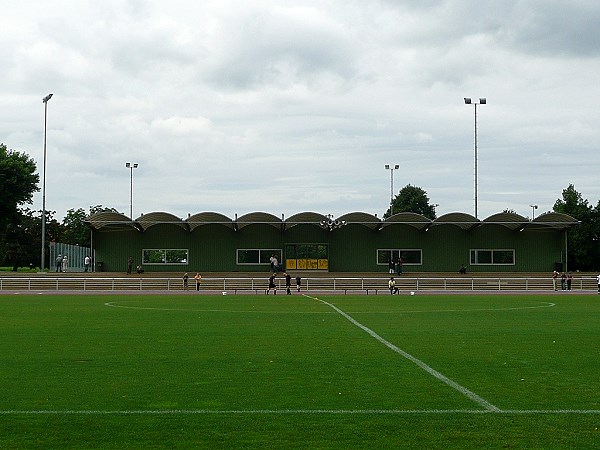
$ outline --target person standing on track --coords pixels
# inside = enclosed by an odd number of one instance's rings
[[[286,272],[284,272],[286,291],[286,295],[291,295],[291,275]]]
[[[275,282],[276,273],[272,273],[269,278],[269,282],[267,292],[266,290],[266,295],[268,295],[271,290],[272,288],[275,296],[277,292],[277,290]]]
[[[200,291],[200,287],[202,278],[201,274],[198,271],[194,277],[196,284],[196,291]]]

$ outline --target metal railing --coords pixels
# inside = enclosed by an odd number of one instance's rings
[[[186,290],[181,278],[139,277],[134,276],[126,277],[70,277],[65,275],[60,276],[0,277],[0,292],[15,291],[180,291],[188,290],[193,292],[196,288],[194,280],[190,279]],[[396,286],[403,292],[443,291],[447,292],[474,291],[554,291],[552,279],[539,277],[421,277],[416,278],[406,277],[396,277]],[[313,277],[302,278],[301,291],[306,292],[329,291],[337,293],[362,293],[369,294],[388,293],[388,277]],[[201,285],[201,291],[209,291],[235,293],[265,293],[269,282],[264,276],[243,278],[229,277],[203,277]],[[573,279],[571,291],[597,291],[597,281],[595,277],[581,277]],[[279,291],[285,290],[285,281],[281,277],[275,281]],[[292,291],[296,290],[295,279],[292,279]],[[561,290],[560,280],[556,287]]]

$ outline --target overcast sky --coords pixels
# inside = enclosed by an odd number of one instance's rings
[[[130,215],[130,172],[125,162],[140,164],[133,172],[133,216],[162,210],[183,218],[198,212],[215,211],[231,217],[261,210],[279,216],[311,211],[338,216],[355,210],[382,216],[390,202],[390,172],[384,164],[400,164],[394,175],[394,193],[408,184],[425,189],[439,216],[451,212],[474,213],[474,107],[465,105],[463,97],[486,97],[488,104],[478,107],[478,215],[480,219],[508,208],[530,218],[533,204],[539,205],[536,216],[550,209],[570,183],[594,206],[600,199],[600,2],[589,0],[420,0],[170,1],[4,0],[0,30],[0,142],[35,159],[41,175],[43,162],[44,95],[55,94],[48,103],[46,205],[60,220],[68,209],[102,205]],[[33,208],[42,210],[41,193],[35,194]]]

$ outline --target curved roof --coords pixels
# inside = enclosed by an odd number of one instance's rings
[[[532,221],[530,226],[538,225],[558,230],[566,230],[579,223],[579,221],[571,216],[566,214],[554,212],[549,212],[540,215],[534,219]]]
[[[341,216],[336,220],[343,223],[350,224],[359,224],[367,227],[373,230],[380,228],[382,222],[379,218],[371,214],[366,213],[362,212],[351,212],[353,213],[348,213]]]
[[[109,228],[113,230],[137,228],[135,223],[130,218],[123,214],[110,211],[102,211],[88,216],[85,222],[92,228],[98,230],[105,228]]]
[[[282,219],[278,217],[268,213],[260,212],[255,212],[253,213],[249,213],[237,218],[236,222],[238,230],[246,226],[253,224],[268,224],[274,226],[275,228],[279,228],[283,225]]]
[[[189,217],[185,221],[191,230],[203,225],[212,224],[221,224],[229,228],[234,229],[234,225],[233,220],[222,214],[214,212],[204,212],[202,213],[195,214]]]
[[[294,214],[285,220],[285,224],[286,228],[291,228],[297,225],[304,224],[312,224],[318,226],[324,221],[328,221],[328,217],[322,214],[314,212],[304,212],[302,213]]]
[[[134,221],[120,212],[102,211],[86,217],[85,223],[93,229],[98,230],[102,229],[115,231],[129,229],[144,231],[156,224],[171,224],[189,231],[206,224],[220,224],[232,229],[240,229],[246,226],[256,224],[267,224],[279,229],[290,228],[300,224],[320,226],[332,230],[346,224],[360,224],[372,230],[376,230],[393,225],[408,225],[420,230],[425,230],[434,225],[453,225],[465,230],[470,230],[476,227],[492,224],[504,226],[512,230],[530,229],[563,231],[569,229],[580,222],[568,214],[552,212],[542,214],[531,221],[521,215],[503,212],[492,215],[482,221],[467,213],[454,212],[443,215],[433,221],[420,214],[405,212],[394,215],[383,221],[371,214],[360,212],[347,213],[333,220],[333,216],[312,212],[295,213],[286,220],[266,212],[255,212],[246,214],[234,220],[222,214],[214,212],[204,212],[193,215],[184,220],[172,214],[164,212],[154,212],[142,215]]]
[[[159,224],[174,224],[179,226],[186,230],[188,230],[187,224],[178,217],[172,214],[164,212],[153,212],[140,216],[136,221],[144,231],[153,226]]]
[[[381,228],[391,225],[396,224],[404,224],[412,226],[417,229],[422,230],[426,228],[431,225],[432,221],[428,218],[420,214],[409,212],[402,212],[389,217],[382,222]]]
[[[495,224],[504,226],[512,230],[522,229],[530,221],[525,217],[515,213],[503,212],[501,213],[494,214],[483,220],[483,223],[490,224]]]
[[[480,220],[470,214],[457,212],[445,214],[432,221],[432,225],[450,224],[455,225],[465,230],[469,230],[481,224]]]

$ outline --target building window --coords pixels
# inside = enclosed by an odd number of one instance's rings
[[[472,249],[470,252],[471,265],[515,265],[515,253],[514,249]]]
[[[422,265],[422,249],[377,249],[377,265],[387,265],[390,260],[395,261],[400,257],[402,260],[403,265]]]
[[[142,252],[142,265],[152,264],[179,265],[188,264],[189,259],[188,254],[188,250],[184,249],[144,249]]]
[[[270,264],[270,260],[271,256],[275,256],[280,264],[282,260],[281,255],[281,249],[237,249],[237,265],[257,265]]]

